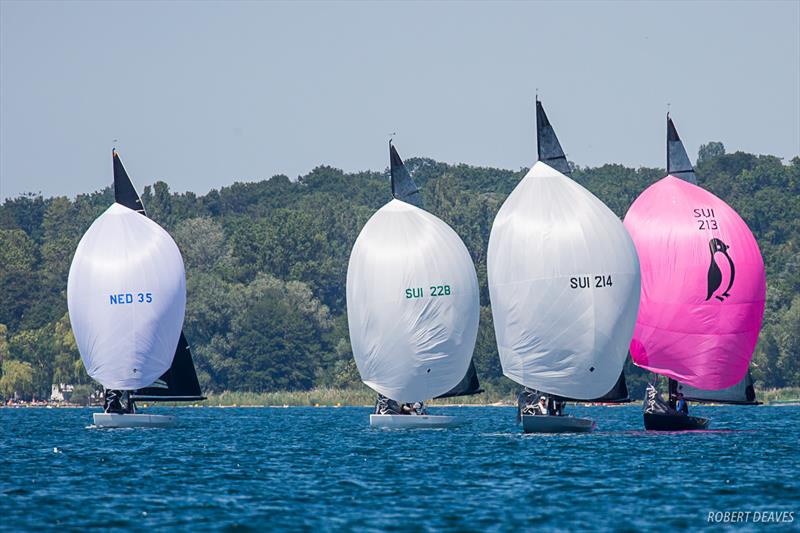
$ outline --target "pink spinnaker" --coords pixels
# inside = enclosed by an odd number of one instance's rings
[[[695,387],[707,390],[717,390],[737,384],[747,373],[762,323],[766,293],[764,264],[756,240],[743,219],[725,202],[704,189],[673,176],[667,176],[645,190],[634,202],[626,214],[624,224],[632,237],[639,256],[641,269],[641,298],[637,321],[630,349],[633,360],[639,366]]]

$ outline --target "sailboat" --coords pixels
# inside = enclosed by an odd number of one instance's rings
[[[677,413],[675,408],[677,400],[722,401],[736,397],[747,399],[749,366],[761,327],[765,300],[765,272],[762,258],[755,238],[742,218],[721,199],[697,185],[696,175],[672,119],[667,115],[667,176],[646,189],[631,206],[623,222],[632,236],[641,261],[642,287],[639,315],[631,344],[631,353],[634,363],[668,379],[670,395],[668,403],[664,401],[654,386],[649,385],[643,408],[645,428],[651,430],[690,430],[708,428],[710,419]]]
[[[640,286],[639,264],[633,242],[617,216],[593,194],[568,177],[571,170],[542,104],[537,97],[536,106],[538,160],[507,198],[497,214],[490,234],[487,265],[490,296],[498,349],[504,374],[525,388],[524,394],[544,398],[566,398],[590,401],[610,393],[619,382],[636,318]],[[524,432],[591,432],[597,424],[591,419],[545,414],[528,414],[523,410],[520,416]]]
[[[116,152],[112,150],[115,202],[93,222],[80,241],[70,268],[67,291],[70,320],[83,363],[89,375],[104,386],[104,412],[92,415],[96,427],[167,427],[177,423],[174,416],[136,413],[136,400],[159,401],[190,401],[203,399],[188,343],[182,331],[186,301],[184,264],[178,247],[166,231],[147,217],[145,209]]]
[[[370,416],[370,425],[374,427],[408,428],[423,427],[449,427],[461,422],[457,416],[428,415],[423,402],[431,398],[481,393],[472,357],[477,335],[479,316],[478,282],[474,264],[464,244],[450,226],[422,208],[422,196],[391,141],[389,145],[392,198],[366,222],[355,243],[349,261],[346,286],[347,312],[352,350],[362,381],[379,394],[375,413]]]

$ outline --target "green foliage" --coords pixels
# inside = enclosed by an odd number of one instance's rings
[[[391,197],[387,171],[347,173],[322,165],[295,181],[281,175],[253,183],[238,183],[201,195],[171,192],[164,181],[144,188],[142,198],[150,216],[170,231],[182,251],[187,272],[187,308],[184,328],[191,345],[202,386],[207,391],[302,391],[304,404],[323,403],[344,389],[371,404],[372,396],[360,382],[350,347],[346,316],[345,285],[349,253],[359,232],[371,215]],[[110,187],[72,199],[25,195],[5,201],[0,210],[0,329],[0,358],[24,367],[23,389],[44,397],[53,381],[92,385],[80,362],[66,312],[66,278],[74,249],[91,222],[114,201]],[[800,386],[800,298],[800,156],[785,164],[775,157],[741,153],[726,154],[721,142],[701,146],[696,172],[702,185],[722,198],[741,214],[756,235],[767,269],[768,292],[764,326],[754,358],[753,372],[759,387]],[[423,158],[410,158],[405,162],[421,189],[426,209],[450,224],[464,241],[475,263],[480,286],[481,320],[474,358],[482,383],[490,394],[481,398],[511,398],[515,386],[503,376],[495,343],[486,278],[486,253],[491,225],[500,206],[528,169],[507,170],[447,164]],[[663,169],[608,164],[595,168],[575,168],[572,178],[594,193],[621,218],[641,191],[665,175]],[[646,379],[645,373],[628,361],[625,368],[631,395],[640,398]]]
[[[715,141],[713,141],[700,146],[697,160],[698,164],[723,155],[725,154],[725,149],[723,143]]]
[[[96,395],[97,391],[97,387],[89,384],[84,384],[82,385],[75,385],[69,397],[69,402],[75,404],[86,406],[91,405],[93,400],[91,395]]]
[[[34,371],[30,363],[8,359],[3,361],[2,368],[2,377],[0,377],[0,394],[5,398],[29,399],[35,393],[34,382]]]

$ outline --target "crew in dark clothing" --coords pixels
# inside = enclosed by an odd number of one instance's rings
[[[548,412],[553,415],[555,415],[555,401],[553,397],[548,395],[547,404]]]
[[[427,411],[424,402],[406,403],[401,404],[398,402],[382,395],[378,393],[375,414],[408,415],[416,415],[427,414]]]
[[[677,398],[676,406],[675,408],[678,413],[682,415],[688,415],[688,404],[681,393],[678,393]]]
[[[104,396],[104,413],[121,414],[135,414],[135,403],[130,397],[130,391],[125,391],[106,389]]]
[[[403,414],[402,409],[399,403],[379,393],[377,398],[375,414]]]

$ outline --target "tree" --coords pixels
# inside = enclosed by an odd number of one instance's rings
[[[4,360],[8,358],[10,353],[9,349],[9,345],[7,336],[8,330],[7,325],[0,323],[0,369],[2,369],[2,364]]]
[[[232,251],[226,240],[222,226],[213,219],[206,217],[192,218],[179,223],[174,231],[173,236],[181,250],[187,271],[194,272],[203,271],[207,272],[219,268],[229,267],[232,260]]]
[[[7,324],[13,331],[23,319],[26,312],[32,304],[37,291],[37,279],[35,266],[37,261],[36,246],[24,231],[17,229],[0,229],[0,288],[0,323]]]
[[[143,200],[150,216],[171,232],[182,252],[187,274],[187,303],[184,327],[204,390],[296,388],[358,384],[358,378],[351,351],[346,316],[345,285],[349,254],[360,230],[375,211],[391,199],[388,170],[348,173],[322,165],[294,182],[282,174],[266,180],[234,183],[203,195],[172,193],[163,181],[144,189]],[[113,202],[113,191],[109,187],[73,198],[24,195],[0,204],[0,324],[6,324],[7,347],[0,357],[30,364],[35,392],[49,392],[52,380],[90,384],[78,356],[67,317],[65,290],[70,261],[79,240],[94,219]],[[703,186],[726,201],[743,217],[756,236],[765,263],[768,289],[763,328],[754,358],[753,371],[760,387],[800,385],[797,363],[800,271],[800,156],[786,164],[777,157],[739,152],[727,154],[720,142],[703,145],[695,170]],[[481,292],[481,319],[474,359],[482,381],[496,389],[514,386],[502,376],[492,324],[486,272],[488,237],[497,211],[528,169],[511,170],[448,164],[421,158],[408,158],[406,164],[422,192],[426,209],[452,226],[464,242],[474,262]],[[664,169],[607,164],[596,168],[575,168],[571,177],[597,196],[622,218],[640,192],[664,176]],[[646,382],[645,372],[629,363],[625,366],[632,395]]]
[[[785,311],[777,328],[776,340],[779,351],[777,366],[778,371],[787,384],[791,384],[795,385],[800,384],[800,349],[800,295],[795,295],[792,301],[792,305]]]
[[[725,149],[723,143],[715,141],[712,141],[708,143],[701,145],[698,152],[698,156],[697,160],[698,164],[702,163],[708,160],[721,156],[725,154]]]
[[[2,365],[2,377],[0,377],[0,393],[5,398],[28,399],[35,393],[34,382],[34,373],[33,369],[29,363],[18,361],[11,359],[5,359]]]

